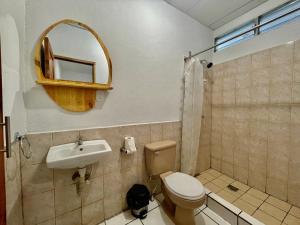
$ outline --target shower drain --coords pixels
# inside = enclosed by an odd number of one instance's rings
[[[236,192],[240,189],[230,184],[226,187],[228,188],[232,191]]]

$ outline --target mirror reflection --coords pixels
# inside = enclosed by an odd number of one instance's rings
[[[74,22],[63,22],[51,29],[42,40],[41,53],[41,57],[40,61],[43,74],[45,78],[54,80],[75,81],[93,83],[105,84],[109,82],[109,63],[106,54],[99,41],[94,34],[79,24]]]

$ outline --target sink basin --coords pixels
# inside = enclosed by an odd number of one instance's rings
[[[79,145],[76,143],[72,143],[66,144],[50,147],[46,160],[47,166],[49,168],[64,169],[79,168],[83,168],[98,161],[105,155],[112,151],[108,143],[104,140],[93,140],[91,141],[83,141],[81,145]]]

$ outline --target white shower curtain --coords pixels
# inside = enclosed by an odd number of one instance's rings
[[[195,175],[197,164],[199,143],[201,124],[204,88],[203,87],[203,68],[198,58],[192,58],[185,61],[184,72],[184,84],[185,88],[184,95],[183,111],[182,126],[182,135],[181,158],[181,172],[191,175]]]

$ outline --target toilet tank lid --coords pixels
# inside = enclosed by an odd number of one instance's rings
[[[172,147],[175,147],[176,146],[176,142],[171,140],[165,140],[163,141],[156,142],[150,143],[145,145],[145,148],[152,151],[157,151],[165,149]]]

